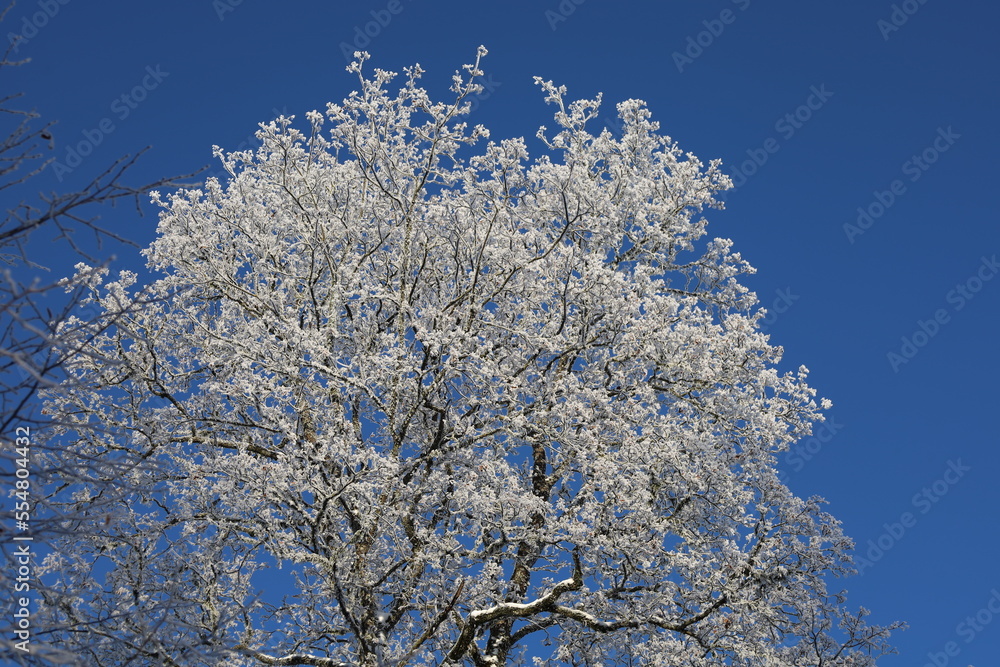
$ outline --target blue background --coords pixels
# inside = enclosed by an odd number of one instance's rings
[[[5,44],[13,31],[22,35],[15,57],[31,57],[29,65],[4,70],[4,91],[22,91],[44,121],[57,120],[52,157],[66,167],[73,147],[90,153],[69,171],[51,165],[34,185],[63,192],[81,186],[120,156],[153,144],[129,178],[136,184],[212,165],[211,147],[248,148],[257,124],[281,113],[298,115],[341,99],[357,86],[343,53],[360,47],[373,53],[371,66],[398,71],[417,61],[427,70],[424,85],[443,98],[452,73],[486,44],[486,88],[471,119],[490,128],[494,139],[534,135],[539,124],[554,125],[532,75],[568,86],[570,99],[605,94],[605,118],[612,122],[615,102],[630,98],[646,99],[663,132],[703,160],[720,157],[741,187],[727,195],[727,211],[709,213],[709,235],[727,237],[760,272],[747,281],[771,312],[767,330],[786,351],[785,366],[808,365],[813,386],[834,402],[828,426],[781,461],[789,484],[799,495],[822,495],[866,559],[863,575],[830,584],[850,590],[850,604],[872,608],[872,622],[908,621],[912,629],[893,637],[902,654],[883,660],[885,667],[995,664],[999,643],[1000,613],[997,489],[997,333],[1000,281],[990,260],[1000,252],[995,201],[998,137],[998,5],[968,0],[802,2],[749,0],[622,2],[599,0],[475,2],[412,0],[349,2],[234,0],[179,0],[172,2],[20,0],[1,25]],[[155,237],[155,217],[121,207],[102,211],[104,225],[145,246]],[[70,274],[71,257],[38,235],[31,250],[57,277]],[[122,246],[114,268],[140,266],[136,250]],[[872,222],[849,235],[861,207]]]

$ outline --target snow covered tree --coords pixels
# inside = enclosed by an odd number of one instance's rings
[[[706,242],[703,212],[730,183],[717,162],[705,165],[661,135],[641,100],[620,103],[621,137],[592,128],[601,99],[565,102],[565,89],[537,78],[559,128],[537,132],[545,154],[530,161],[524,139],[489,142],[487,129],[460,122],[478,88],[479,58],[453,77],[454,101],[439,104],[418,84],[423,70],[409,67],[399,92],[388,93],[394,72],[364,73],[365,53],[352,66],[361,90],[307,117],[305,132],[284,117],[261,128],[259,150],[218,154],[231,178],[155,199],[162,207],[157,239],[145,252],[150,270],[162,275],[132,304],[137,275],[89,279],[91,302],[118,318],[104,332],[82,343],[67,389],[49,396],[67,477],[51,499],[90,517],[45,563],[50,585],[41,618],[51,637],[90,665],[289,665],[353,666],[555,664],[582,665],[762,666],[875,665],[892,627],[869,626],[825,588],[828,577],[850,571],[850,542],[817,500],[796,498],[778,479],[775,456],[822,419],[805,371],[778,373],[781,352],[757,328],[763,312],[737,276],[753,271],[723,238]],[[74,461],[89,461],[85,475],[73,476]]]

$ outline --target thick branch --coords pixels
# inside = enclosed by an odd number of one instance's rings
[[[468,649],[478,627],[499,619],[510,618],[520,618],[532,616],[538,613],[555,610],[557,599],[564,593],[582,588],[583,582],[581,569],[578,557],[574,554],[574,569],[573,576],[556,584],[548,594],[528,604],[505,602],[484,610],[477,610],[470,613],[468,618],[457,641],[448,654],[447,659],[456,662],[462,658]]]
[[[350,664],[335,659],[299,653],[278,657],[250,649],[244,644],[235,646],[235,650],[245,655],[253,658],[265,665],[280,666],[287,666],[302,665],[320,667],[354,667]]]

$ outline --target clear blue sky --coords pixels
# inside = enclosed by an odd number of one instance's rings
[[[723,0],[621,3],[607,0],[512,0],[486,3],[431,0],[318,1],[201,0],[149,3],[119,0],[20,0],[1,28],[26,35],[17,55],[32,58],[30,65],[5,72],[4,91],[23,90],[45,120],[57,120],[55,157],[66,166],[71,146],[94,147],[74,170],[46,173],[43,187],[65,190],[92,176],[118,156],[153,144],[133,175],[135,183],[189,171],[211,162],[211,145],[235,149],[276,112],[299,115],[343,98],[356,84],[343,58],[367,28],[374,66],[396,70],[419,61],[431,90],[443,93],[454,70],[472,59],[479,43],[491,50],[484,63],[493,91],[482,99],[473,118],[491,128],[494,138],[534,135],[538,125],[553,123],[531,76],[538,75],[568,86],[572,98],[604,93],[609,118],[615,101],[645,98],[664,132],[702,159],[722,158],[741,186],[727,197],[727,211],[711,213],[710,235],[729,237],[759,272],[749,283],[764,303],[777,305],[768,332],[786,349],[786,364],[811,368],[811,384],[835,403],[824,436],[784,461],[790,486],[801,495],[823,495],[870,563],[862,576],[838,582],[880,622],[905,619],[912,629],[895,637],[902,655],[884,660],[885,667],[936,665],[993,665],[1000,650],[1000,606],[997,393],[1000,256],[995,167],[1000,151],[998,96],[1000,6],[969,0],[842,0],[835,2]],[[105,215],[107,225],[144,245],[153,238],[155,218],[140,219],[125,206]],[[137,255],[121,249],[119,266],[137,266]]]

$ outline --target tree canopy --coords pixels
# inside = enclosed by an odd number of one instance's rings
[[[407,68],[399,91],[390,94],[391,71],[364,72],[365,53],[351,65],[361,87],[341,103],[307,114],[308,129],[284,117],[260,127],[260,149],[231,153],[215,148],[230,177],[153,198],[162,207],[157,239],[144,253],[158,279],[139,290],[137,274],[79,268],[92,304],[115,317],[106,329],[81,341],[68,369],[74,381],[48,397],[64,482],[50,497],[77,520],[46,562],[45,622],[55,640],[89,664],[386,666],[460,664],[874,666],[891,628],[866,625],[825,582],[850,570],[850,543],[818,498],[798,499],[778,478],[775,455],[810,432],[828,402],[816,400],[805,370],[777,371],[782,352],[758,328],[764,312],[738,277],[753,271],[726,239],[707,240],[704,212],[731,183],[716,160],[706,165],[664,136],[641,100],[619,103],[620,135],[595,127],[601,99],[567,102],[566,88],[535,78],[555,113],[556,130],[539,129],[543,154],[531,160],[525,139],[490,140],[486,128],[462,122],[478,89],[479,57],[453,77],[454,100],[436,103],[419,84],[421,68]]]

